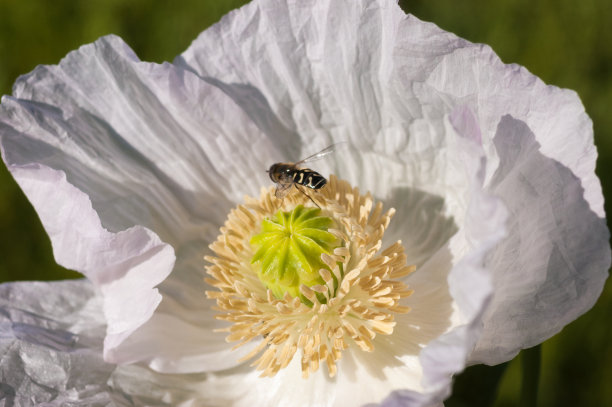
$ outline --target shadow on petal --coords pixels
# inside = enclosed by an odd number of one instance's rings
[[[300,135],[284,126],[270,106],[266,98],[259,89],[249,84],[230,83],[226,83],[211,77],[200,77],[206,82],[218,88],[231,98],[269,139],[272,145],[276,147],[280,150],[279,157],[284,157],[285,161],[290,157],[302,157],[302,152],[300,148],[302,145]]]
[[[395,208],[396,212],[385,234],[383,241],[383,248],[398,240],[402,240],[409,263],[417,266],[417,271],[435,253],[448,242],[451,237],[459,230],[453,218],[445,213],[445,203],[443,198],[414,188],[403,187],[401,188],[393,188],[388,198],[382,201],[386,209]]]

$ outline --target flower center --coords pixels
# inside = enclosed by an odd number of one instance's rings
[[[312,302],[299,293],[301,285],[309,287],[326,284],[318,271],[324,269],[331,270],[321,259],[323,254],[330,254],[340,241],[333,234],[328,231],[333,222],[332,217],[318,216],[322,210],[318,208],[306,208],[302,205],[298,205],[290,212],[277,211],[273,219],[263,219],[261,228],[261,232],[251,238],[250,243],[256,251],[250,263],[259,265],[257,272],[260,280],[279,299],[288,293],[293,297],[300,297],[303,303],[312,306]],[[326,298],[321,295],[319,300],[324,303]]]
[[[231,342],[238,341],[236,348],[252,341],[260,341],[244,360],[260,355],[251,365],[262,371],[262,376],[272,376],[287,366],[296,354],[300,354],[302,374],[305,378],[325,363],[330,376],[334,376],[343,351],[352,346],[371,353],[374,349],[376,335],[391,335],[395,326],[394,314],[408,312],[409,308],[400,304],[402,300],[413,292],[399,279],[414,271],[415,266],[407,266],[403,247],[399,241],[380,252],[382,237],[394,211],[383,213],[381,202],[374,206],[371,194],[360,195],[358,189],[331,176],[327,185],[311,195],[321,208],[313,208],[309,199],[297,191],[280,200],[274,196],[274,187],[262,191],[260,199],[246,198],[246,202],[231,211],[218,239],[210,246],[216,256],[207,256],[209,277],[205,280],[217,289],[206,293],[209,298],[215,299],[221,312],[216,318],[233,323],[222,331],[229,333],[226,339]]]

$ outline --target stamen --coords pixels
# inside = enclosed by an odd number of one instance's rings
[[[380,252],[381,240],[394,211],[383,212],[381,203],[375,204],[370,194],[362,195],[347,183],[331,176],[326,186],[314,193],[317,207],[303,194],[295,191],[281,200],[274,198],[274,188],[263,189],[259,198],[245,197],[245,203],[231,211],[218,239],[210,247],[216,255],[205,257],[208,262],[206,282],[216,289],[206,292],[207,297],[216,300],[217,318],[233,324],[223,331],[228,333],[226,340],[241,346],[257,338],[261,339],[257,346],[241,360],[255,359],[251,364],[265,376],[273,376],[286,367],[299,353],[303,378],[325,365],[331,378],[336,375],[338,361],[349,346],[368,352],[375,351],[377,335],[393,335],[395,315],[408,312],[410,308],[402,304],[402,300],[413,293],[400,279],[415,271],[415,266],[407,266],[402,244],[398,241]],[[283,226],[291,229],[292,237],[288,244],[306,245],[299,254],[291,253],[292,245],[284,255],[298,259],[292,264],[275,255],[282,251],[278,241],[285,240]],[[313,228],[308,224],[296,235],[294,226],[300,222],[318,224],[306,215],[315,215],[333,220],[323,228]]]

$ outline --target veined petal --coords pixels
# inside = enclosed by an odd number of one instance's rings
[[[200,337],[206,337],[217,324],[210,316],[210,304],[202,294],[207,288],[201,276],[203,250],[215,235],[229,202],[241,197],[245,190],[264,183],[268,140],[224,93],[191,73],[172,66],[142,63],[118,37],[109,36],[70,54],[57,66],[42,66],[16,82],[13,97],[3,97],[1,108],[3,119],[0,125],[3,158],[17,179],[27,170],[27,177],[45,180],[46,174],[66,174],[65,186],[84,194],[78,210],[72,210],[71,195],[48,202],[52,185],[46,185],[47,195],[35,191],[39,183],[25,192],[41,202],[35,206],[56,247],[56,260],[65,266],[83,272],[95,281],[107,283],[105,308],[109,319],[109,336],[106,343],[116,362],[132,358],[117,348],[127,336],[150,340],[134,331],[148,319],[156,308],[176,319],[176,326],[194,325],[200,327]],[[106,265],[124,260],[106,246],[122,249],[133,258],[121,264],[122,270],[134,269],[121,283]],[[87,243],[107,252],[91,248],[70,259],[72,242],[79,248]],[[142,347],[156,350],[147,359],[164,359],[163,346]],[[168,260],[159,260],[173,249],[178,257],[174,269]],[[159,237],[170,246],[153,256],[155,246],[162,247]],[[247,164],[262,159],[265,164],[235,166],[236,161]],[[199,360],[202,348],[192,348],[192,355]],[[149,294],[145,297],[135,295],[134,286]],[[92,218],[90,222],[78,218],[82,211]],[[54,219],[59,206],[66,206],[59,212],[64,218]],[[162,297],[153,287],[158,285],[165,300],[160,304]],[[51,175],[51,182],[59,181],[60,175]],[[227,117],[231,117],[232,126],[228,126]],[[84,233],[90,238],[80,241]],[[132,252],[140,247],[142,254]]]
[[[57,262],[66,267],[82,272],[102,291],[104,298],[103,308],[108,326],[105,342],[105,353],[115,348],[150,318],[161,300],[161,296],[154,287],[166,278],[171,271],[175,260],[172,248],[160,241],[156,235],[145,228],[136,226],[120,233],[112,233],[103,228],[98,217],[86,195],[67,182],[64,173],[39,164],[33,164],[26,166],[9,165],[9,169],[32,203],[50,237]]]
[[[591,308],[601,293],[610,264],[609,232],[606,225],[601,187],[594,171],[597,153],[593,141],[592,124],[575,92],[546,85],[522,67],[503,64],[488,46],[459,48],[445,59],[427,81],[445,94],[459,94],[476,113],[488,159],[485,188],[503,200],[509,209],[508,236],[486,260],[486,266],[494,275],[495,295],[484,319],[484,330],[469,361],[496,364],[513,358],[520,350],[540,343],[557,333],[567,324]],[[470,86],[446,79],[448,69],[458,70]],[[474,72],[474,64],[480,68]]]

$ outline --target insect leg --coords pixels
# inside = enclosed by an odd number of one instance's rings
[[[320,209],[321,209],[319,205],[314,201],[312,197],[300,188],[296,182],[295,184],[293,184],[296,188],[299,191],[307,197]]]

